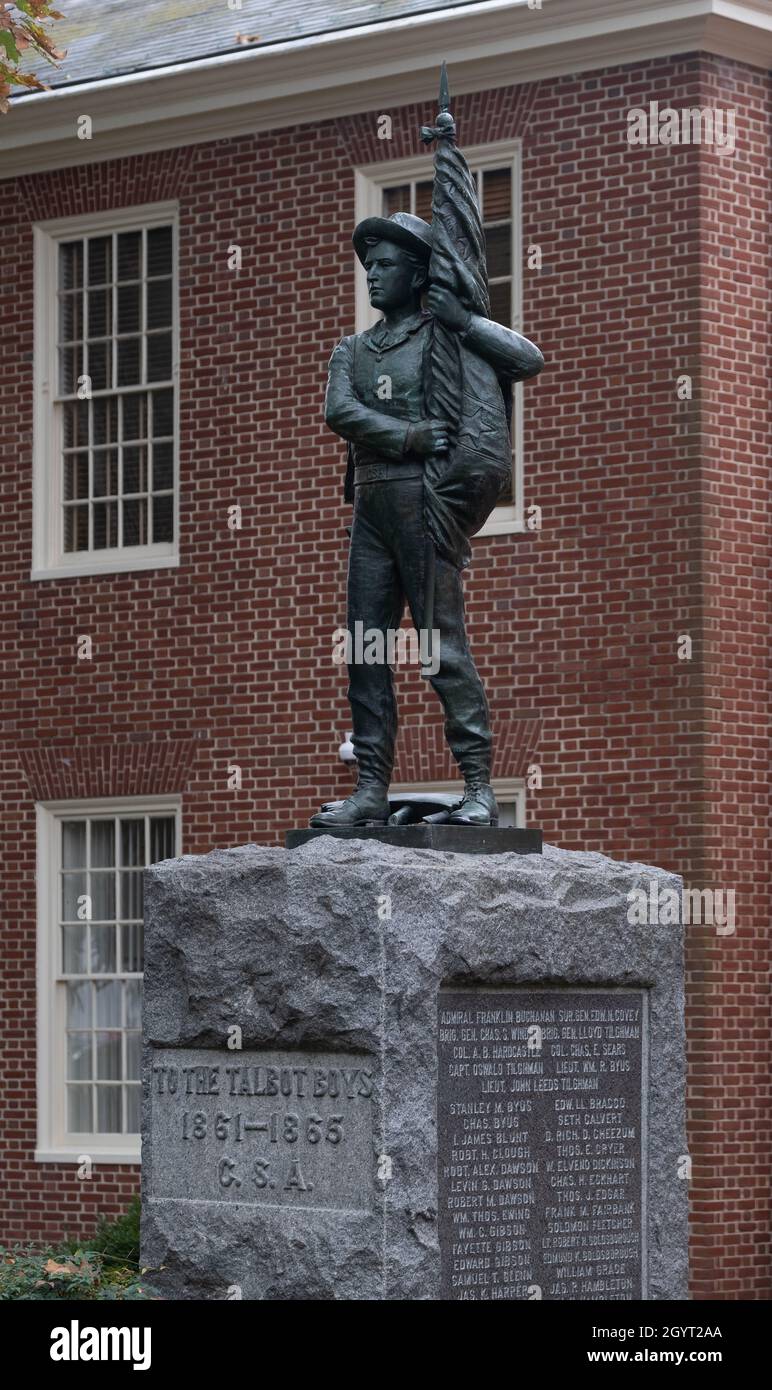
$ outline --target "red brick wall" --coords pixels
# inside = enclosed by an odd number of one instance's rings
[[[19,1073],[34,1075],[34,797],[94,780],[96,794],[182,790],[184,852],[278,837],[351,781],[336,752],[349,723],[342,672],[330,662],[331,633],[344,619],[345,542],[341,447],[321,422],[326,357],[339,335],[353,330],[353,164],[417,153],[416,128],[434,114],[428,107],[393,109],[394,141],[376,140],[376,114],[31,177],[12,190],[2,228],[4,350],[12,375],[3,507],[2,628],[7,663],[20,673],[3,756],[5,1032],[15,1080],[4,1089],[3,1236],[17,1239],[88,1228],[96,1211],[117,1211],[138,1180],[132,1169],[104,1171],[81,1183],[70,1169],[33,1165],[34,1119]],[[463,146],[519,135],[523,141],[524,244],[542,247],[542,270],[524,269],[524,330],[542,346],[548,367],[526,390],[526,500],[543,508],[542,531],[478,541],[466,591],[471,639],[501,731],[497,773],[517,775],[531,757],[542,766],[543,790],[530,795],[529,816],[554,843],[664,865],[696,884],[744,888],[736,939],[690,931],[691,1139],[695,1161],[694,1285],[697,1296],[770,1296],[762,1186],[771,1162],[760,1111],[769,1069],[760,1012],[768,869],[757,849],[768,798],[761,726],[766,688],[763,415],[766,376],[758,336],[764,311],[764,219],[770,179],[761,132],[769,88],[756,70],[691,56],[463,97],[453,104]],[[180,198],[182,566],[176,570],[31,583],[31,219],[171,198]],[[743,109],[736,162],[694,147],[628,146],[626,110],[653,100],[698,105],[730,96]],[[402,719],[410,726],[400,770],[449,775],[437,741],[438,708],[415,672],[400,677]],[[75,662],[75,635],[93,636],[94,662]],[[683,372],[694,377],[694,399],[679,403],[674,384]],[[242,503],[245,529],[229,533],[227,508]],[[227,789],[229,763],[243,766],[243,790]],[[242,272],[227,270],[230,243],[243,247]],[[679,634],[693,637],[692,661],[677,660]]]
[[[771,625],[770,436],[771,289],[769,251],[772,221],[771,142],[772,90],[768,75],[716,59],[703,61],[701,104],[737,109],[737,152],[732,159],[699,150],[701,347],[700,360],[703,575],[704,586],[703,665],[705,687],[703,765],[705,779],[702,881],[736,889],[737,932],[723,937],[694,928],[691,1003],[693,1207],[692,1264],[695,1293],[733,1298],[769,1298],[771,1109],[769,982],[770,938],[769,806],[772,798],[769,723]]]

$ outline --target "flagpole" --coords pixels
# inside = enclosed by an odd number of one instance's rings
[[[425,661],[420,670],[421,678],[428,679],[435,673],[433,659],[434,606],[436,583],[436,548],[430,531],[427,526],[424,550],[423,603],[423,622],[426,638],[422,648],[426,654]],[[421,138],[428,144],[427,135],[438,142],[440,138],[455,139],[455,127],[449,108],[450,98],[446,64],[443,60],[441,67],[438,102],[438,113],[435,128],[422,127]],[[440,326],[435,322],[433,329],[432,356],[435,356],[436,338]],[[436,469],[440,462],[435,456],[431,461]],[[436,408],[430,412],[437,418],[439,413]],[[429,278],[432,282],[432,269],[430,260]],[[435,153],[435,182],[437,157]],[[427,460],[425,467],[429,467],[430,461]],[[433,210],[434,206],[434,192],[433,188]]]
[[[437,118],[434,126],[421,128],[422,142],[435,145],[432,199],[432,249],[429,265],[429,284],[441,285],[456,294],[469,310],[490,317],[484,238],[475,185],[465,160],[457,146],[455,122],[451,112],[447,66],[443,60],[440,75]],[[425,396],[426,415],[448,423],[451,435],[451,447],[462,416],[463,388],[463,362],[458,332],[434,319]],[[427,660],[420,670],[424,679],[432,676],[432,633],[434,622],[436,566],[436,545],[432,533],[432,509],[440,506],[436,489],[450,461],[447,455],[433,455],[426,460],[424,472],[424,512],[427,534],[425,556],[424,625],[427,630]],[[461,254],[460,242],[466,254]]]

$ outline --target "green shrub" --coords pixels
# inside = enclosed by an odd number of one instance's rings
[[[59,1246],[42,1249],[31,1245],[0,1249],[0,1301],[70,1299],[74,1300],[135,1301],[160,1297],[157,1292],[145,1279],[139,1265],[139,1232],[140,1198],[135,1196],[124,1214],[116,1219],[100,1218],[94,1237],[85,1245],[74,1241],[64,1242]]]
[[[140,1197],[137,1193],[132,1199],[125,1213],[116,1219],[100,1218],[95,1235],[89,1242],[90,1248],[102,1256],[105,1261],[117,1261],[121,1264],[138,1270],[140,1249]]]
[[[87,1300],[132,1301],[157,1297],[156,1291],[142,1277],[137,1269],[124,1266],[106,1266],[98,1252],[90,1250],[67,1251],[17,1246],[9,1249],[0,1249],[0,1301],[29,1300]]]

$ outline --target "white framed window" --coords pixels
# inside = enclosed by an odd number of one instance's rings
[[[178,400],[177,203],[166,203],[42,222],[34,226],[35,307],[34,318],[33,524],[32,579],[43,579],[150,568],[178,563],[178,497],[177,474]]]
[[[522,245],[521,140],[510,140],[464,149],[464,154],[476,183],[486,242],[492,318],[522,333]],[[431,154],[410,159],[360,167],[355,170],[356,223],[370,216],[389,216],[398,211],[412,212],[430,222],[433,163]],[[478,534],[484,536],[525,530],[523,491],[523,382],[513,386],[512,433],[513,467],[512,499],[500,503]],[[377,321],[380,314],[369,305],[364,267],[356,263],[356,331],[360,333]]]
[[[104,1162],[139,1162],[140,1154],[141,1050],[141,1006],[143,959],[143,870],[147,865],[180,853],[180,810],[178,798],[128,799],[112,802],[106,800],[41,803],[37,805],[38,861],[37,965],[38,1123],[37,1162],[73,1160],[84,1154]]]
[[[491,785],[499,807],[499,826],[525,828],[526,824],[526,788],[524,779],[514,778],[491,778]],[[416,794],[435,794],[458,795],[459,800],[463,794],[464,786],[463,780],[429,783],[392,783],[389,787],[389,795]]]

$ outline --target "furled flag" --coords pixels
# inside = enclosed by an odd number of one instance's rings
[[[469,563],[470,539],[493,509],[501,491],[502,476],[500,467],[487,469],[478,457],[472,460],[469,449],[459,446],[457,436],[464,410],[464,367],[462,347],[458,333],[435,319],[425,378],[425,408],[428,417],[449,421],[454,442],[448,453],[428,458],[424,473],[424,514],[428,538],[426,554],[424,627],[432,632],[435,550],[460,569]],[[421,128],[421,139],[428,144],[435,143],[432,207],[432,249],[429,267],[429,281],[453,291],[469,311],[489,319],[490,313],[484,236],[475,183],[456,141],[456,126],[449,109],[449,94],[446,67],[442,64],[438,114],[435,126]]]

